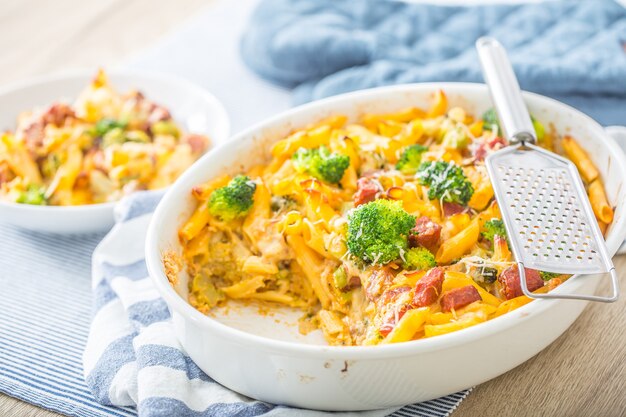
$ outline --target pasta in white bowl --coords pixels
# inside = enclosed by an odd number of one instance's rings
[[[210,146],[225,140],[229,132],[228,118],[222,106],[211,94],[188,82],[174,77],[146,72],[112,71],[109,78],[104,72],[81,71],[37,79],[5,88],[0,93],[0,105],[3,109],[0,124],[8,129],[0,136],[0,217],[3,221],[36,231],[64,233],[80,233],[105,230],[113,224],[113,203],[134,190],[163,188],[171,183]]]

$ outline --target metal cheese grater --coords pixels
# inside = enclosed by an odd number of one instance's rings
[[[533,298],[556,299],[575,299],[604,302],[615,302],[619,297],[618,278],[593,212],[577,168],[571,161],[536,146],[536,136],[528,111],[522,98],[520,88],[505,50],[499,42],[493,38],[483,37],[476,42],[485,80],[490,90],[504,133],[512,145],[494,153],[487,157],[485,162],[519,270],[521,289],[526,296]],[[550,272],[569,274],[589,274],[610,273],[613,290],[612,296],[606,297],[582,294],[534,294],[528,290],[524,267]]]

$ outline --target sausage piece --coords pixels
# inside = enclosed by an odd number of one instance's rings
[[[487,144],[485,143],[475,143],[472,147],[470,144],[472,154],[476,161],[483,161],[487,155]]]
[[[181,140],[182,143],[186,143],[190,145],[191,149],[194,154],[200,154],[204,152],[208,148],[209,144],[208,139],[204,136],[196,134],[191,134],[191,133],[183,136]]]
[[[481,297],[477,289],[471,285],[453,289],[443,294],[441,300],[442,311],[447,312],[461,308],[481,299]]]
[[[412,232],[409,236],[409,245],[412,247],[423,246],[430,250],[438,244],[442,228],[441,226],[426,216],[416,219],[416,225],[412,230]]]
[[[361,205],[375,200],[378,193],[380,191],[377,183],[369,178],[362,177],[358,179],[357,184],[357,191],[354,195],[354,206],[357,207]]]
[[[498,279],[502,286],[502,293],[507,300],[523,295],[520,284],[520,278],[518,266],[514,265],[505,270]],[[531,292],[543,287],[544,283],[538,271],[533,269],[525,268],[525,272],[528,288]]]
[[[488,141],[488,145],[491,150],[498,150],[502,148],[503,147],[507,146],[507,141],[503,138],[499,136],[496,137]]]
[[[496,137],[486,142],[482,142],[474,146],[472,150],[472,154],[477,161],[483,161],[488,154],[488,153],[492,152],[506,146],[506,140],[501,137]]]
[[[467,208],[457,203],[443,202],[443,213],[445,217],[450,217],[450,216],[464,212]]]
[[[75,118],[75,114],[73,109],[67,104],[63,103],[55,103],[48,108],[42,115],[42,120],[45,125],[49,124],[53,124],[58,126],[62,126],[67,118]]]
[[[47,108],[46,110],[32,118],[28,124],[21,128],[21,134],[23,135],[24,141],[27,147],[33,154],[37,154],[41,150],[39,149],[43,144],[45,133],[45,127],[50,124],[58,126],[62,126],[68,118],[75,118],[75,114],[71,107],[64,103],[56,103]]]
[[[413,299],[411,305],[413,308],[417,308],[427,306],[436,302],[441,291],[444,278],[444,270],[439,267],[435,267],[427,272],[416,284]]]
[[[43,144],[43,141],[45,137],[45,130],[44,132],[45,125],[41,119],[36,119],[22,129],[21,133],[23,136],[25,145],[32,153],[36,155],[40,149]]]

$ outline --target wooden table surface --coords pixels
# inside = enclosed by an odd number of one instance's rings
[[[130,56],[136,51],[152,43],[209,3],[202,0],[101,0],[97,1],[65,0],[22,0],[18,1],[0,1],[0,52],[0,84],[70,68],[115,64]],[[591,304],[571,328],[540,354],[506,374],[475,388],[452,415],[453,417],[494,416],[506,417],[538,415],[553,416],[626,416],[626,295],[614,304]],[[0,394],[0,416],[27,416],[48,417],[59,415]],[[626,288],[626,256],[614,258],[623,288]]]

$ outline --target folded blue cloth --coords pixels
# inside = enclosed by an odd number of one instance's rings
[[[522,88],[550,96],[574,106],[605,124],[624,124],[626,120],[626,8],[611,0],[564,0],[522,5],[493,5],[469,7],[451,7],[376,0],[264,0],[255,12],[242,39],[241,49],[244,62],[261,76],[281,85],[295,87],[294,99],[297,104],[353,90],[393,84],[434,81],[456,81],[483,82],[474,43],[480,36],[489,35],[499,39],[508,50]]]

